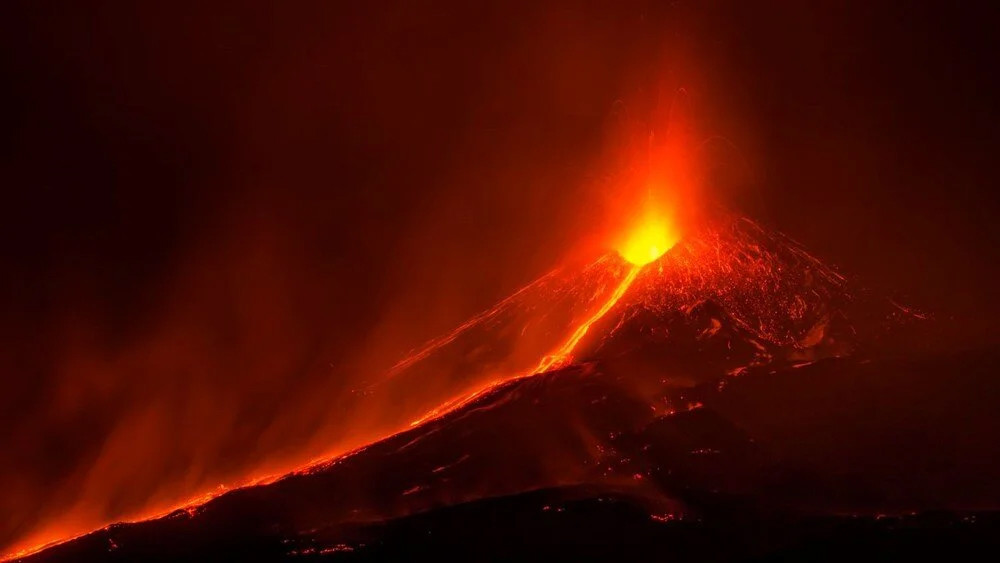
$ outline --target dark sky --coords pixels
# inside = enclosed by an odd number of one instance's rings
[[[199,423],[189,398],[204,392],[228,395],[224,409],[242,422],[210,447],[243,451],[283,406],[292,389],[310,388],[314,364],[385,366],[405,350],[497,300],[558,262],[596,219],[594,187],[605,172],[599,165],[615,101],[624,100],[639,114],[664,74],[687,88],[706,134],[724,137],[747,172],[738,196],[757,214],[872,288],[928,311],[950,326],[947,347],[992,346],[996,304],[998,94],[992,19],[970,8],[874,6],[869,2],[527,2],[248,2],[227,3],[25,2],[7,6],[0,41],[4,77],[0,217],[2,394],[0,420],[5,427],[0,489],[29,491],[0,505],[0,513],[38,504],[30,492],[93,460],[95,446],[145,403],[182,411],[189,426]],[[0,524],[0,541],[32,525],[28,516]]]

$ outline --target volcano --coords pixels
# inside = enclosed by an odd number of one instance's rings
[[[996,547],[1000,488],[992,477],[1000,470],[996,413],[1000,396],[981,392],[998,367],[993,355],[973,352],[937,357],[898,343],[892,335],[930,323],[923,315],[867,292],[785,236],[741,215],[723,214],[682,238],[652,236],[653,242],[556,269],[453,330],[412,353],[335,408],[361,412],[374,403],[393,407],[379,410],[374,423],[397,431],[348,453],[324,460],[265,484],[237,489],[155,519],[116,524],[22,558],[26,561],[267,561],[459,556],[475,559],[506,559],[531,555],[628,559],[729,560],[793,557],[832,559],[857,554],[856,549],[893,556]]]

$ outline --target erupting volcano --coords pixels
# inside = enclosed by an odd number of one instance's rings
[[[244,488],[214,490],[175,511],[106,527],[33,556],[38,547],[23,546],[7,557],[28,556],[28,561],[212,559],[221,554],[260,561],[296,556],[380,558],[411,543],[410,526],[445,526],[452,514],[507,503],[512,514],[574,510],[605,501],[631,512],[616,524],[644,530],[688,519],[712,519],[746,501],[757,507],[750,512],[804,513],[827,517],[844,512],[890,513],[944,507],[974,509],[985,498],[1000,500],[995,488],[977,491],[974,502],[927,475],[899,468],[867,474],[864,487],[845,486],[842,462],[853,463],[871,451],[842,453],[836,439],[824,440],[827,449],[801,446],[818,427],[842,425],[874,391],[863,374],[904,369],[893,363],[872,364],[886,335],[923,317],[862,290],[793,241],[739,213],[718,206],[692,211],[691,167],[674,134],[663,144],[650,143],[648,159],[623,178],[622,201],[637,201],[611,229],[604,249],[588,258],[568,261],[460,326],[407,355],[389,370],[335,405],[343,419],[365,421],[368,439],[285,475],[248,478]],[[816,413],[815,421],[798,413],[803,408]],[[697,220],[678,221],[678,209]],[[469,547],[454,538],[445,545]]]
[[[918,61],[921,79],[938,63],[949,81],[958,69],[936,39],[925,54],[900,47],[889,32],[909,21],[895,12],[871,33],[892,49],[883,66],[866,67],[871,54],[844,43],[857,34],[823,32],[838,19],[813,6],[750,22],[763,7],[644,2],[573,9],[498,7],[344,6],[321,3],[315,18],[298,3],[279,18],[268,5],[246,30],[221,8],[216,31],[175,30],[158,11],[150,29],[126,24],[129,49],[109,47],[88,28],[66,52],[53,48],[40,91],[81,89],[78,101],[55,97],[53,114],[14,120],[38,154],[8,176],[29,186],[66,183],[65,193],[39,190],[37,215],[11,222],[27,274],[9,276],[14,289],[11,356],[9,465],[0,471],[0,560],[30,563],[103,562],[481,560],[744,561],[927,557],[1000,547],[999,355],[982,347],[987,299],[967,296],[957,318],[924,298],[936,291],[951,300],[962,272],[997,278],[983,250],[992,244],[947,205],[941,189],[961,191],[980,146],[932,170],[936,139],[964,139],[923,90],[903,80],[888,98],[868,100],[873,84],[905,59]],[[916,233],[930,214],[911,212],[913,181],[927,177],[937,232]],[[117,16],[117,9],[55,19],[60,38],[75,22]],[[939,127],[906,153],[889,134],[917,135],[928,122]],[[841,121],[865,106],[883,114],[850,128]],[[119,88],[115,79],[134,63],[139,84]],[[158,26],[183,39],[179,49],[151,32]],[[88,53],[99,59],[98,71],[70,64]],[[912,97],[917,118],[894,111]],[[63,122],[79,127],[78,138],[63,134]],[[151,195],[128,195],[159,182]],[[989,121],[970,109],[968,123]],[[161,61],[149,53],[170,44]]]
[[[775,227],[812,221],[834,197],[797,197],[821,184],[830,156],[816,157],[807,175],[783,177],[771,200],[789,199],[796,220],[773,221],[762,199],[767,190],[736,141],[699,132],[690,100],[708,91],[683,58],[700,50],[649,22],[647,6],[621,18],[617,45],[640,26],[652,35],[622,53],[640,60],[620,91],[598,86],[582,55],[602,34],[590,29],[578,43],[553,41],[573,71],[550,73],[554,138],[575,137],[578,125],[594,134],[524,162],[535,166],[509,179],[503,147],[518,155],[544,145],[541,114],[512,125],[497,117],[531,111],[537,92],[519,106],[495,91],[538,60],[531,41],[515,72],[474,60],[452,61],[440,75],[479,77],[455,91],[482,92],[482,116],[450,100],[445,124],[417,115],[442,89],[422,89],[424,68],[386,91],[414,96],[414,107],[380,120],[378,108],[399,102],[378,97],[379,70],[358,54],[359,72],[330,72],[338,94],[353,81],[364,86],[357,102],[330,99],[313,72],[304,90],[320,89],[301,130],[287,133],[285,119],[296,112],[259,102],[275,130],[252,136],[240,158],[233,207],[247,210],[249,228],[239,229],[213,216],[203,231],[171,228],[192,239],[193,266],[146,294],[110,268],[107,335],[72,315],[69,360],[38,370],[51,385],[24,384],[45,426],[6,442],[37,456],[0,473],[12,490],[1,501],[0,537],[2,559],[28,562],[418,560],[566,559],[712,561],[858,558],[858,554],[902,558],[999,547],[1000,471],[998,356],[963,343],[944,354],[942,322],[831,266],[821,242],[807,248]],[[445,167],[436,152],[461,162],[455,183],[486,176],[476,194],[399,197],[419,175],[431,184]],[[314,182],[317,193],[280,206],[245,196],[244,183],[269,182],[277,186]],[[419,225],[450,215],[462,217],[439,231],[399,228],[398,238],[373,236],[406,213],[385,211],[398,198]],[[393,41],[377,41],[377,52],[411,52],[409,16],[392,12]],[[571,76],[578,71],[596,94],[584,128]],[[295,175],[315,134],[322,173]],[[297,153],[271,173],[270,133]],[[320,295],[336,294],[312,321],[328,328],[296,332]],[[332,141],[310,111],[338,107]],[[536,176],[560,189],[533,195],[519,184]],[[488,251],[477,241],[436,249],[479,227]],[[128,305],[149,300],[164,311],[131,317]],[[474,277],[505,279],[486,292],[469,289]],[[536,263],[524,253],[554,232]],[[469,148],[449,120],[470,122]],[[394,139],[400,122],[420,132],[406,141]],[[836,240],[855,226],[837,224],[826,236]],[[724,127],[729,116],[720,110],[705,120]],[[795,139],[828,148],[820,133]],[[295,255],[305,239],[322,250]],[[505,228],[522,220],[527,226],[510,237]],[[367,299],[374,302],[354,310],[340,305]],[[663,60],[648,53],[667,41]],[[424,313],[443,323],[420,326]],[[326,153],[344,150],[330,167]],[[158,266],[173,252],[148,258]]]
[[[795,534],[823,534],[841,525],[838,514],[900,514],[932,509],[973,510],[1000,502],[1000,490],[990,484],[959,489],[932,472],[909,470],[934,460],[934,442],[906,468],[888,463],[893,447],[876,448],[859,436],[834,437],[840,428],[878,435],[887,429],[857,416],[875,401],[904,419],[925,416],[933,389],[901,402],[884,392],[885,384],[908,385],[902,374],[927,367],[891,359],[891,334],[925,317],[860,288],[789,238],[721,204],[697,205],[686,138],[669,133],[661,144],[650,134],[647,155],[622,175],[619,201],[628,203],[598,252],[568,261],[444,335],[409,353],[389,370],[331,404],[338,417],[362,427],[325,456],[283,476],[250,476],[241,487],[220,487],[169,513],[136,515],[132,523],[111,525],[38,553],[31,539],[7,557],[36,561],[91,560],[210,560],[220,556],[267,561],[297,556],[383,558],[415,544],[433,552],[472,549],[454,518],[478,521],[497,510],[532,523],[519,532],[538,545],[547,529],[609,528],[603,503],[616,514],[610,525],[616,535],[640,534],[639,545],[670,551],[681,558],[709,547],[664,546],[689,521],[701,526],[694,536],[729,533],[734,519],[761,519],[763,526],[781,528],[789,516],[819,518],[815,527]],[[952,463],[969,465],[997,447],[974,440]],[[972,382],[989,367],[979,357],[962,358]],[[412,536],[418,530],[450,530],[430,543]],[[944,436],[953,431],[944,412],[933,421]],[[741,549],[751,552],[771,547],[750,539]],[[572,535],[562,540],[581,549],[587,543]],[[852,469],[859,463],[874,468],[858,476]]]
[[[999,144],[993,15],[972,5],[628,0],[612,2],[247,2],[232,6],[208,2],[13,2],[5,12],[0,62],[7,74],[0,280],[0,563],[607,560],[693,562],[973,559],[1000,547],[1000,340],[997,335],[1000,227],[995,156]]]
[[[889,362],[871,363],[881,335],[918,318],[888,301],[859,294],[845,278],[789,239],[737,214],[718,212],[682,236],[656,208],[641,211],[616,248],[588,262],[560,267],[410,355],[343,406],[361,411],[376,403],[393,405],[374,426],[399,428],[394,435],[259,485],[232,491],[153,520],[111,526],[29,558],[33,561],[212,559],[220,554],[264,561],[296,556],[381,558],[413,544],[413,526],[456,534],[454,517],[480,519],[479,511],[505,510],[520,520],[527,510],[545,530],[566,511],[596,512],[583,526],[607,525],[601,504],[620,514],[614,526],[626,526],[658,546],[687,520],[716,528],[715,517],[752,498],[754,516],[776,524],[785,516],[761,516],[758,510],[826,515],[815,534],[839,525],[833,515],[845,512],[878,514],[937,508],[975,509],[985,497],[1000,501],[1000,492],[990,485],[971,496],[920,472],[890,467],[866,475],[863,490],[846,485],[845,465],[876,453],[832,440],[802,448],[812,431],[844,425],[886,382],[868,379],[877,371],[896,384],[906,384],[894,374],[923,367]],[[880,397],[882,408],[902,409],[900,416],[923,416],[922,408]],[[471,541],[448,535],[437,540],[466,554]],[[980,359],[964,359],[974,379],[983,369]],[[441,543],[418,544],[437,553]],[[670,548],[683,557],[690,548]]]

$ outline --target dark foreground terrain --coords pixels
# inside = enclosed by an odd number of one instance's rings
[[[762,368],[712,383],[668,382],[657,391],[660,400],[686,408],[650,408],[650,390],[637,391],[619,361],[596,361],[509,383],[449,414],[349,456],[265,486],[233,491],[197,508],[145,523],[115,525],[25,559],[32,562],[143,561],[273,561],[423,559],[509,560],[522,558],[684,561],[898,559],[907,558],[978,559],[1000,547],[1000,447],[996,441],[1000,400],[986,383],[998,373],[993,354],[972,352],[919,360],[829,359],[782,369]]]

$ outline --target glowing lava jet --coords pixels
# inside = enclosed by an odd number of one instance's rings
[[[651,202],[646,207],[640,221],[631,229],[618,249],[619,254],[627,261],[640,267],[657,259],[672,248],[681,239],[673,222],[656,206]]]

